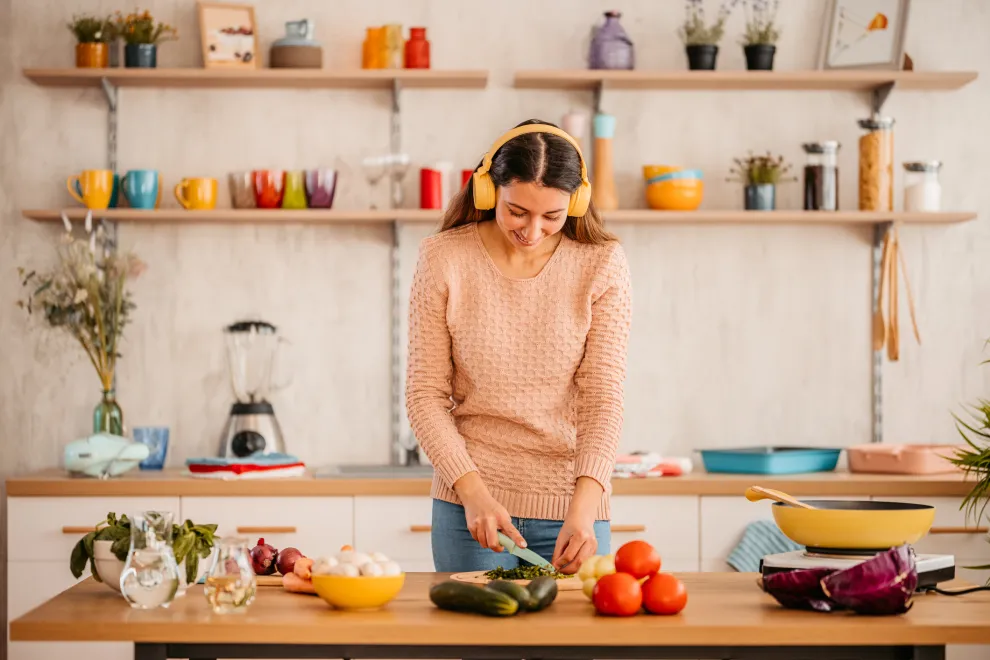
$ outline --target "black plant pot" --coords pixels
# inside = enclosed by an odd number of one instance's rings
[[[157,45],[153,44],[126,44],[124,50],[125,68],[157,68]]]
[[[745,199],[745,210],[768,211],[775,210],[775,184],[759,184],[757,185],[748,185],[744,187]]]
[[[690,70],[715,70],[717,61],[718,50],[718,46],[714,45],[705,44],[703,45],[690,45],[686,46],[686,51]]]
[[[747,63],[747,70],[773,70],[773,61],[776,49],[775,45],[769,44],[753,44],[744,46],[744,50]]]

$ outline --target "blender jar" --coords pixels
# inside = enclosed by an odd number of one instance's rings
[[[889,117],[875,117],[858,121],[859,126],[867,132],[859,138],[859,209],[865,211],[893,211],[893,158],[894,154],[893,133],[894,119]]]
[[[837,155],[840,145],[837,141],[808,142],[802,145],[807,157],[804,172],[804,209],[819,211],[838,211],[838,178]]]
[[[911,212],[938,212],[941,208],[941,184],[939,178],[941,162],[936,160],[930,161],[917,161],[907,162],[903,164],[906,171],[904,186],[904,211]]]
[[[240,321],[225,327],[225,334],[232,387],[236,399],[241,403],[267,402],[272,386],[275,356],[279,343],[279,339],[275,326],[263,321]]]

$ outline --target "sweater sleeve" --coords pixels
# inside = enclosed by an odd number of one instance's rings
[[[597,280],[604,284],[596,289],[601,294],[592,302],[592,316],[583,358],[576,372],[575,381],[578,389],[575,479],[584,476],[594,478],[607,490],[614,467],[615,456],[621,435],[623,415],[623,383],[626,373],[627,350],[631,321],[631,281],[623,249],[616,245]]]
[[[416,438],[440,477],[450,487],[465,474],[477,470],[455,425],[451,412],[453,408],[452,393],[453,365],[451,351],[451,339],[446,321],[447,289],[440,287],[433,271],[432,257],[427,246],[422,246],[420,253],[410,295],[408,360],[406,383],[406,404],[409,421]]]

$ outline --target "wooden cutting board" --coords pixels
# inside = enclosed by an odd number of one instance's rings
[[[256,578],[256,584],[260,587],[269,587],[273,586],[282,587],[282,575],[258,575]]]
[[[454,574],[450,577],[453,580],[467,583],[480,584],[486,584],[491,581],[485,575],[486,571],[474,571]],[[578,591],[582,589],[582,582],[577,576],[558,580],[557,583],[559,591]],[[512,582],[526,586],[530,580],[513,580]]]

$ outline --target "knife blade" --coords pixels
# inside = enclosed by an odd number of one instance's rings
[[[498,532],[499,543],[511,554],[533,565],[556,570],[551,563],[533,551],[523,548],[518,547],[511,539],[501,532]]]

